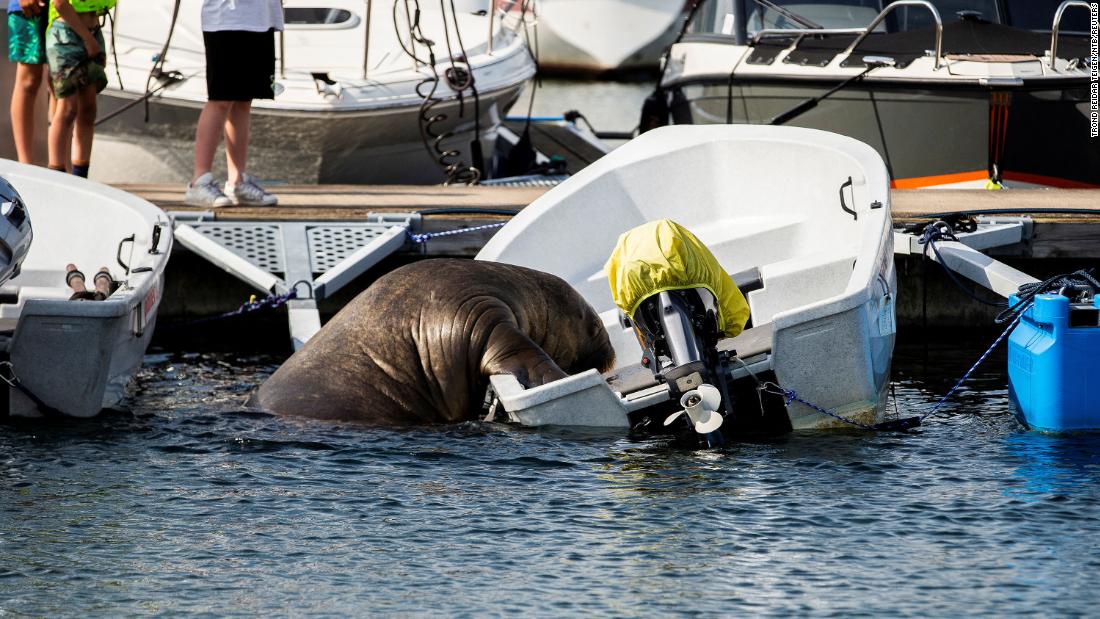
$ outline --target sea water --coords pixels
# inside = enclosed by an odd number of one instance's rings
[[[804,432],[715,451],[673,450],[657,442],[634,442],[620,432],[551,431],[481,423],[387,430],[244,412],[243,400],[280,362],[281,358],[163,353],[148,355],[128,410],[85,421],[0,425],[0,616],[296,615],[321,616],[516,616],[817,615],[826,616],[1089,615],[1099,598],[1094,582],[1100,563],[1100,438],[1094,435],[1048,436],[1024,431],[1010,413],[1002,350],[934,417],[918,430],[904,434],[855,431]],[[902,415],[926,411],[984,349],[989,340],[924,344],[919,334],[903,337],[895,356],[896,405]]]

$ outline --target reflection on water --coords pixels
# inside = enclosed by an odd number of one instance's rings
[[[1009,411],[1001,359],[996,358],[932,422],[912,433],[806,432],[709,453],[670,450],[658,442],[633,442],[616,432],[534,431],[492,423],[398,430],[340,426],[239,411],[250,390],[275,368],[278,359],[197,355],[151,355],[129,412],[84,422],[0,426],[0,614],[44,616],[177,614],[460,615],[830,615],[1089,614],[1097,600],[1092,576],[1100,565],[1098,436],[1047,436],[1021,431]],[[903,414],[925,411],[985,347],[952,342],[931,348],[933,362],[925,364],[920,346],[901,346],[895,360],[898,405]]]

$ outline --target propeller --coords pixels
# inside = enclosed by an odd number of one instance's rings
[[[680,404],[685,409],[676,412],[666,418],[663,425],[668,426],[681,415],[686,414],[694,425],[696,431],[701,434],[708,434],[720,428],[724,420],[723,416],[719,411],[721,404],[721,394],[717,388],[708,384],[702,384],[696,389],[687,392],[681,397]]]

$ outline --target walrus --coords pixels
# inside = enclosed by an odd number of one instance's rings
[[[522,385],[531,388],[592,368],[604,372],[612,367],[615,353],[598,315],[572,287],[556,276],[519,266],[457,259],[433,259],[412,263],[381,277],[346,306],[260,386],[250,402],[272,413],[383,425],[418,425],[476,420],[491,374],[513,374]]]

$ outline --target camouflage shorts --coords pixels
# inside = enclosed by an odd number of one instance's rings
[[[68,97],[89,86],[94,86],[97,93],[102,91],[108,83],[105,68],[107,55],[103,52],[95,58],[89,57],[82,39],[72,28],[60,20],[55,20],[47,32],[46,49],[50,78],[55,96],[60,99]],[[98,28],[93,33],[102,50],[106,48],[102,33]]]
[[[7,17],[8,33],[9,58],[12,62],[35,65],[46,64],[45,36],[46,16],[42,14],[28,18],[22,12],[10,12]]]

